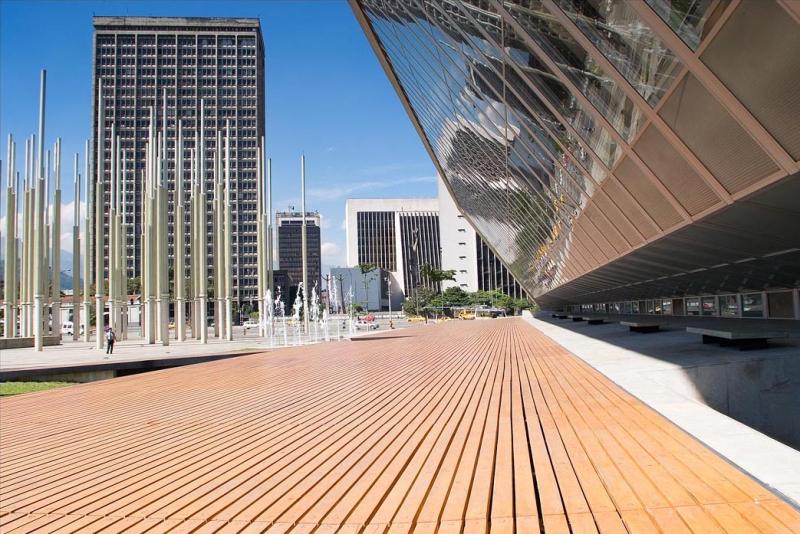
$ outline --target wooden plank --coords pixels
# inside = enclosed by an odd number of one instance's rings
[[[0,530],[11,532],[336,532],[601,532],[800,532],[800,514],[785,502],[533,328],[517,319],[455,323],[392,332],[368,342],[324,344],[293,348],[57,390],[33,396],[1,399]]]

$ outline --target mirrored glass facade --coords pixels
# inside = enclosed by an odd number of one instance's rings
[[[800,187],[798,183],[800,136],[788,123],[800,124],[800,25],[783,4],[767,0],[734,2],[650,0],[351,0],[352,8],[458,205],[480,234],[534,298],[546,307],[692,294],[800,286],[800,240],[782,230],[800,220]],[[740,55],[769,58],[775,65],[736,61]]]

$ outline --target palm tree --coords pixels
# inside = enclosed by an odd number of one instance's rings
[[[377,265],[373,263],[362,263],[358,265],[364,280],[363,280],[365,291],[365,309],[369,310],[368,309],[369,297],[368,288],[369,290],[369,283],[368,274],[376,269],[377,269]]]
[[[456,270],[444,270],[438,269],[428,264],[424,264],[420,269],[420,273],[421,277],[426,278],[438,287],[438,284],[445,281],[455,281]]]

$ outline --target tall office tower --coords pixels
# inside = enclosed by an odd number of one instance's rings
[[[127,212],[127,271],[130,278],[141,273],[142,198],[147,137],[153,108],[157,131],[161,132],[163,96],[166,90],[168,159],[174,158],[177,120],[182,120],[185,146],[194,150],[200,124],[201,101],[204,102],[206,172],[205,177],[210,209],[213,195],[213,163],[216,150],[216,133],[230,125],[232,166],[233,276],[234,297],[240,301],[257,298],[256,223],[256,155],[258,142],[264,134],[264,47],[259,19],[217,18],[94,17],[93,128],[94,144],[97,148],[98,105],[97,90],[102,79],[105,112],[104,139],[105,179],[108,184],[111,128],[114,123],[129,170],[123,199]],[[170,219],[168,243],[171,266],[174,258],[175,222]],[[169,190],[175,190],[175,169],[171,163],[167,177]],[[179,231],[189,232],[185,220]],[[97,153],[95,149],[93,163],[97,169]],[[174,201],[174,193],[170,193],[170,206]],[[209,239],[208,255],[213,250]],[[210,217],[207,229],[212,232]],[[105,204],[109,202],[107,186]]]
[[[301,212],[277,212],[275,218],[277,230],[277,257],[279,269],[287,271],[292,297],[293,299],[295,289],[303,279],[302,266],[302,227],[303,217]],[[307,212],[306,216],[308,281],[309,285],[308,289],[309,295],[316,282],[318,295],[322,288],[321,281],[321,237],[320,216],[318,212]],[[289,291],[284,291],[284,295],[289,295]]]
[[[528,298],[527,294],[511,272],[475,230],[471,223],[466,219],[454,201],[443,180],[439,177],[438,186],[439,218],[441,238],[442,269],[455,271],[455,280],[442,283],[445,288],[457,286],[468,292],[498,290],[515,298]]]
[[[652,0],[600,1],[546,0],[521,1],[435,0],[408,2],[393,0],[349,0],[355,14],[439,172],[464,215],[540,305],[546,308],[588,307],[601,310],[744,317],[800,319],[800,250],[795,229],[800,211],[800,108],[797,89],[800,79],[800,8],[798,2],[776,1],[729,2]]]
[[[412,198],[408,199],[348,199],[346,205],[347,263],[352,267],[365,263],[372,263],[389,272],[392,279],[392,305],[399,305],[404,295],[409,295],[412,289],[425,281],[420,279],[419,269],[427,265],[438,270],[441,266],[438,203],[436,198]]]

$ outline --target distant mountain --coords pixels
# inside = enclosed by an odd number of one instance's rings
[[[69,251],[61,250],[61,264],[62,270],[60,274],[60,283],[62,289],[73,289],[72,284],[72,275],[71,271],[72,265],[72,255]],[[5,272],[4,274],[5,263],[4,258],[0,260],[0,281],[4,281]],[[82,284],[82,277],[81,282]]]

